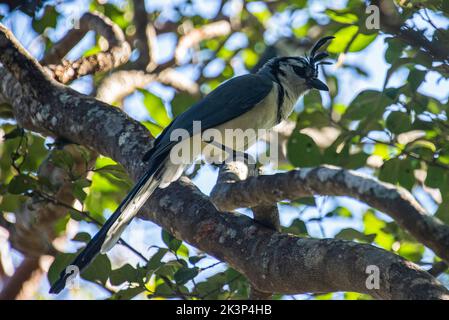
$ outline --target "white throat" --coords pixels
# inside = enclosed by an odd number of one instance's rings
[[[309,90],[309,88],[306,84],[304,80],[298,78],[297,76],[293,77],[289,77],[287,73],[287,76],[280,76],[279,79],[283,89],[283,102],[281,108],[281,116],[283,120],[287,119],[290,115],[299,98]]]

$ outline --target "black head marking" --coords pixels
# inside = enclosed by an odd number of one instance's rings
[[[309,59],[312,63],[317,60],[313,60],[316,58],[320,55],[323,55],[321,54],[316,55],[316,52],[327,42],[335,38],[334,36],[326,36],[328,37],[324,37],[318,40],[311,50],[310,55],[310,59]],[[324,58],[325,57],[321,57],[320,60]]]

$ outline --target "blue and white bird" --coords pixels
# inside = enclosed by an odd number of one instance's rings
[[[111,249],[120,238],[122,232],[156,188],[164,188],[181,176],[187,163],[173,163],[170,159],[170,152],[175,146],[186,145],[190,144],[196,134],[202,134],[194,131],[193,121],[200,121],[202,131],[213,128],[221,132],[227,129],[256,130],[263,129],[270,129],[289,117],[299,97],[311,89],[328,91],[328,87],[318,77],[318,65],[331,63],[323,60],[329,55],[325,52],[317,53],[318,49],[335,37],[329,36],[321,39],[315,44],[308,57],[284,57],[274,58],[267,62],[256,74],[249,74],[233,78],[223,83],[204,98],[176,118],[172,122],[157,138],[152,149],[145,155],[144,160],[148,165],[148,171],[137,183],[103,226],[71,264],[72,267],[62,271],[59,278],[50,289],[50,293],[58,293],[65,287],[67,279],[72,278],[74,270],[83,271],[100,252],[104,253]],[[177,129],[185,129],[190,134],[185,139],[173,141],[171,134]],[[240,149],[245,149],[257,141],[246,141]],[[223,147],[241,152],[237,146],[232,144]],[[190,155],[192,160],[203,152],[203,146],[196,154]]]

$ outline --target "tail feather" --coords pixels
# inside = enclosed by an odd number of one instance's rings
[[[106,237],[101,248],[101,253],[105,253],[111,249],[115,245],[119,239],[121,234],[149,197],[155,190],[158,186],[160,181],[160,177],[154,175],[149,179],[148,179],[140,189],[126,204],[115,222],[111,226],[107,232]]]
[[[141,207],[158,186],[164,166],[164,162],[160,162],[158,166],[153,166],[136,184],[112,215],[106,222],[95,236],[91,240],[80,254],[75,259],[70,266],[76,266],[80,274],[93,260],[100,252],[104,253],[112,248],[119,239],[121,234],[126,227]],[[50,293],[58,293],[65,287],[67,279],[72,275],[67,268],[60,273],[60,278],[51,286]],[[73,268],[69,268],[71,269],[73,273]]]

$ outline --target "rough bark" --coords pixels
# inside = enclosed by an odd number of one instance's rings
[[[127,62],[131,53],[130,45],[125,41],[125,37],[121,29],[108,18],[100,13],[92,13],[88,12],[83,15],[79,22],[79,28],[72,29],[68,34],[55,45],[42,61],[42,63],[47,65],[46,69],[56,80],[62,83],[67,83],[84,75],[107,71],[111,69],[119,66]],[[108,45],[107,50],[90,56],[80,58],[73,62],[64,59],[60,65],[61,60],[84,36],[89,30],[93,30],[98,34],[104,37]]]
[[[173,87],[180,91],[186,92],[192,95],[197,95],[199,92],[199,87],[197,84],[175,70],[175,69],[169,68],[157,74],[149,73],[139,70],[124,70],[115,72],[103,80],[97,91],[97,98],[108,103],[121,102],[124,98],[132,93],[137,89],[144,88],[149,84],[156,81]]]
[[[168,230],[177,237],[226,262],[244,274],[258,290],[266,292],[295,293],[309,292],[352,291],[367,293],[382,299],[449,299],[449,292],[429,274],[421,270],[414,264],[384,250],[368,245],[347,241],[328,239],[321,240],[302,238],[280,233],[263,226],[244,216],[217,211],[211,201],[188,180],[184,178],[165,189],[157,191],[140,213],[141,217],[151,220]],[[25,128],[47,135],[64,137],[114,159],[123,164],[133,179],[140,177],[145,170],[145,165],[141,160],[143,154],[152,146],[151,136],[145,128],[116,108],[57,84],[46,76],[41,68],[15,40],[6,28],[0,26],[0,60],[8,70],[0,70],[1,93],[12,103],[17,121]],[[370,265],[378,266],[380,273],[380,289],[371,291],[366,285],[367,274],[365,269]]]
[[[247,217],[233,213],[218,212],[208,198],[202,194],[187,179],[182,179],[180,183],[173,184],[166,190],[157,192],[145,208],[144,216],[170,230],[173,234],[220,259],[227,262],[246,276],[257,289],[266,292],[295,293],[341,291],[352,291],[366,293],[381,299],[448,299],[447,291],[426,272],[421,271],[416,265],[386,251],[370,245],[341,240],[300,238],[295,236],[279,233],[257,223]],[[367,269],[369,265],[377,266],[380,272],[380,286],[378,290],[370,290],[366,287]]]
[[[359,200],[389,215],[402,227],[419,241],[427,246],[447,262],[449,261],[449,227],[438,219],[429,215],[407,190],[390,184],[381,182],[371,177],[352,171],[330,166],[321,166],[321,167],[297,170],[266,176],[250,177],[244,181],[217,184],[212,192],[211,197],[215,205],[221,210],[232,210],[239,207],[253,207],[259,205],[265,205],[288,199],[293,200],[314,195],[349,196]]]

